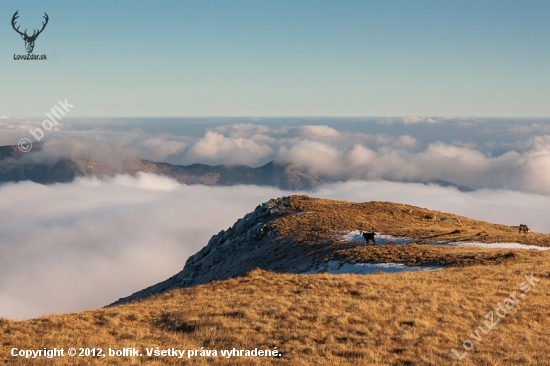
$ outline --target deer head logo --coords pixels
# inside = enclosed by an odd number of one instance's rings
[[[36,39],[41,32],[43,31],[47,24],[49,19],[48,15],[45,12],[45,22],[43,22],[42,29],[38,30],[34,30],[33,34],[31,36],[27,35],[27,29],[23,33],[19,31],[19,25],[16,29],[16,20],[19,16],[18,15],[18,11],[16,11],[12,18],[12,26],[15,31],[20,34],[22,38],[25,42],[26,49],[29,54],[33,52],[34,47]]]

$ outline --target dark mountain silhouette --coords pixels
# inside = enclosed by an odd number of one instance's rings
[[[78,176],[78,164],[71,160],[65,158],[46,163],[34,163],[31,161],[26,161],[22,158],[26,155],[20,151],[17,146],[0,146],[0,183],[12,182],[16,182],[28,180],[43,184],[50,184],[60,182],[69,182]],[[42,144],[35,144],[30,153],[40,150]]]
[[[33,155],[41,149],[42,144],[35,144],[30,153],[22,153],[17,146],[0,146],[0,183],[17,182],[27,180],[42,184],[64,183],[69,182],[78,177],[95,176],[113,176],[117,174],[135,174],[139,172],[146,172],[164,175],[175,179],[182,184],[196,184],[226,186],[241,184],[272,186],[287,190],[307,190],[325,183],[336,182],[334,178],[309,173],[307,169],[288,164],[272,161],[260,167],[253,167],[242,165],[218,165],[194,164],[186,166],[159,162],[155,162],[143,159],[127,159],[115,167],[111,165],[92,160],[64,158],[48,159],[33,159]],[[434,184],[447,187],[451,186],[463,191],[472,191],[469,187],[460,186],[444,180],[438,179],[416,183]]]
[[[212,166],[204,164],[194,164],[186,166],[155,162],[143,159],[133,159],[127,160],[118,168],[92,160],[79,160],[64,158],[41,160],[32,159],[33,153],[40,150],[41,146],[37,145],[28,153],[23,153],[15,146],[0,146],[0,184],[10,182],[17,182],[27,180],[42,184],[62,183],[71,181],[78,177],[93,176],[112,176],[116,174],[135,174],[140,171],[159,174],[171,177],[184,184],[197,184],[226,186],[240,184],[247,184],[273,186],[288,190],[309,189],[326,182],[322,178],[308,173],[304,170],[287,165],[271,162],[256,168],[243,165],[222,165]]]

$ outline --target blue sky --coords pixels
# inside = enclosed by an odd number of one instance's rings
[[[550,2],[545,1],[255,1],[226,1],[1,1],[0,9],[0,115],[34,117],[44,116],[58,100],[67,98],[74,106],[71,117],[277,116],[470,116],[550,117]],[[11,27],[11,18],[17,9],[21,13],[17,23],[28,30],[40,27],[44,11],[48,13],[51,22],[37,39],[34,54],[46,54],[49,61],[13,61],[13,54],[25,54],[24,42]]]

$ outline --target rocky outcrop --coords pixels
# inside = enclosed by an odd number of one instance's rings
[[[277,219],[291,214],[295,214],[295,210],[291,208],[291,197],[283,197],[278,199],[273,199],[256,207],[254,211],[246,215],[227,230],[222,230],[211,238],[206,246],[194,255],[188,258],[182,271],[168,279],[117,301],[113,305],[144,298],[180,287],[189,287],[214,281],[240,276],[256,268],[274,271],[299,273],[309,271],[314,265],[314,261],[307,251],[293,246],[293,239],[291,235],[280,236],[279,229],[272,223]]]

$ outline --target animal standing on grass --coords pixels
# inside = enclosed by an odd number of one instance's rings
[[[519,227],[519,233],[523,232],[524,233],[528,233],[530,230],[527,225],[523,224],[520,224]]]
[[[365,239],[366,244],[368,244],[372,239],[373,245],[376,245],[375,239],[376,235],[374,232],[363,232],[362,234]]]

